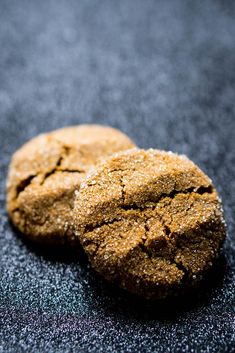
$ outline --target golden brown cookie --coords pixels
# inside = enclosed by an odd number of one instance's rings
[[[187,157],[168,152],[153,150],[144,151],[135,149],[117,154],[107,160],[82,183],[78,197],[75,200],[74,218],[76,230],[75,234],[80,240],[94,268],[108,280],[114,282],[133,293],[152,299],[164,298],[198,281],[210,266],[218,253],[225,235],[225,226],[220,201],[210,179],[192,162]]]
[[[116,152],[134,147],[134,144],[128,137],[119,131],[109,127],[94,125],[83,125],[73,127],[65,128],[41,135],[31,140],[22,147],[13,155],[9,170],[7,185],[7,208],[9,215],[16,227],[30,238],[41,243],[63,243],[69,236],[71,232],[71,211],[73,204],[75,190],[78,191],[82,180],[89,169],[95,165],[100,158],[104,158]]]

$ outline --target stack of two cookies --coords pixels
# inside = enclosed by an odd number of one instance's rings
[[[225,228],[220,201],[210,179],[192,162],[184,156],[162,151],[137,149],[132,141],[121,132],[112,128],[93,125],[83,125],[76,127],[66,128],[36,137],[15,153],[10,164],[7,187],[7,210],[14,224],[23,233],[34,241],[49,244],[62,244],[68,242],[76,246],[76,239],[82,244],[93,267],[108,280],[116,283],[123,288],[142,296],[153,299],[163,298],[183,290],[200,280],[218,254],[225,235]]]

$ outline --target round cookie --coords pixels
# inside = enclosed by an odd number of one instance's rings
[[[134,149],[117,154],[104,162],[82,183],[79,195],[75,198],[74,207],[75,236],[79,237],[94,269],[107,279],[132,292],[150,299],[160,299],[179,292],[198,281],[211,265],[218,253],[225,235],[225,227],[221,205],[216,191],[210,179],[192,162],[187,157],[168,152],[153,150],[146,151]]]
[[[116,152],[128,149],[133,148],[134,144],[126,135],[115,129],[108,127],[96,125],[81,125],[60,129],[34,138],[24,145],[13,155],[9,169],[7,184],[7,210],[12,221],[17,228],[33,240],[43,243],[64,243],[71,233],[71,211],[73,207],[74,193],[79,189],[81,181],[84,177],[90,168],[94,166],[100,158],[106,157]]]

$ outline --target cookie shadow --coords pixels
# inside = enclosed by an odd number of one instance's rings
[[[89,279],[91,287],[97,300],[103,303],[102,308],[104,315],[115,315],[120,318],[138,319],[140,321],[147,321],[155,319],[162,321],[171,321],[178,318],[188,312],[197,310],[206,306],[211,302],[212,298],[216,296],[217,291],[222,288],[226,270],[226,260],[224,254],[221,254],[214,264],[214,266],[207,273],[204,279],[199,283],[197,287],[189,290],[184,294],[176,297],[172,297],[168,299],[155,301],[149,301],[138,297],[118,288],[114,285],[108,283],[99,276],[91,269]]]
[[[37,256],[42,257],[46,261],[54,263],[61,262],[59,263],[67,264],[78,263],[79,266],[84,266],[85,268],[88,263],[87,257],[83,249],[80,244],[76,244],[76,246],[72,246],[68,243],[62,244],[46,244],[36,243],[28,238],[23,234],[9,221],[10,226],[16,237],[23,247],[24,246],[30,252]]]

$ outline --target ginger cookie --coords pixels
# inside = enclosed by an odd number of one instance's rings
[[[60,129],[34,138],[24,145],[13,155],[9,169],[7,184],[7,209],[10,217],[15,226],[23,233],[33,240],[43,243],[59,244],[64,243],[71,233],[71,211],[73,207],[74,193],[79,189],[81,181],[85,176],[89,169],[95,165],[98,160],[119,151],[133,148],[134,144],[126,135],[115,129],[108,127],[96,125],[81,125]]]
[[[82,183],[79,194],[74,203],[75,236],[79,237],[81,243],[85,250],[94,269],[108,280],[116,283],[121,287],[146,298],[153,299],[165,298],[170,295],[177,293],[201,279],[218,254],[225,235],[225,225],[220,201],[211,180],[193,163],[187,157],[168,152],[159,151],[151,149],[147,151],[135,149],[116,154],[103,163]]]

